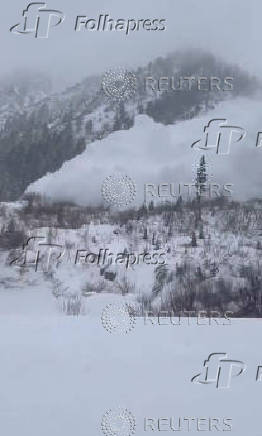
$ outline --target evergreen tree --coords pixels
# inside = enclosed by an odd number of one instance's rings
[[[154,204],[152,200],[149,202],[148,210],[151,211],[155,210],[154,209]]]
[[[206,164],[205,157],[203,154],[200,159],[200,162],[198,168],[197,167],[196,182],[195,184],[196,188],[197,198],[200,198],[201,194],[206,191],[206,187],[204,185],[207,181],[208,177],[206,169]]]
[[[148,235],[147,228],[144,228],[144,230],[143,239],[146,240],[148,239]]]
[[[205,184],[207,181],[208,175],[207,177],[206,164],[205,157],[203,154],[200,159],[199,167],[197,169],[196,180],[195,184],[196,190],[196,195],[198,206],[198,219],[201,220],[201,194],[206,191],[206,188]]]
[[[125,109],[124,103],[122,100],[117,107],[115,116],[113,130],[115,131],[128,129],[132,126],[132,122],[133,123],[126,110]]]
[[[192,247],[196,247],[197,245],[196,236],[195,232],[192,232],[191,241],[191,245]]]
[[[170,225],[168,229],[168,238],[171,238],[173,234],[172,227],[172,225]]]
[[[160,293],[163,288],[168,276],[168,270],[166,265],[158,265],[155,270],[154,272],[155,274],[155,280],[152,291],[154,296],[156,296]]]
[[[199,239],[206,239],[204,237],[204,233],[203,224],[201,224],[200,227],[199,235]]]
[[[176,208],[180,210],[182,207],[183,199],[182,201],[182,196],[180,195],[177,200],[176,203]]]

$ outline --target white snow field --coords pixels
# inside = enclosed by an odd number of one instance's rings
[[[196,141],[204,137],[203,129],[211,119],[226,119],[229,126],[239,126],[247,131],[246,137],[239,142],[233,142],[230,149],[230,154],[224,155],[215,153],[214,149],[205,153],[213,176],[211,183],[226,184],[233,184],[233,197],[244,199],[261,194],[260,185],[261,180],[260,173],[262,157],[262,147],[256,147],[257,134],[261,129],[261,101],[244,98],[238,98],[231,101],[224,101],[205,114],[190,120],[182,121],[167,126],[156,123],[146,115],[140,115],[136,117],[134,127],[128,130],[114,132],[101,141],[96,141],[88,146],[84,152],[67,162],[56,172],[45,176],[33,183],[27,188],[27,192],[37,192],[55,199],[70,200],[82,205],[98,204],[102,202],[101,191],[102,182],[106,177],[118,172],[128,175],[134,180],[137,186],[137,201],[140,205],[144,198],[144,183],[174,183],[178,185],[191,184],[196,172],[196,168],[203,150],[190,146]],[[238,138],[239,134],[235,134],[234,140]],[[188,189],[184,188],[185,194]]]
[[[262,382],[256,381],[257,366],[262,364],[262,353],[260,342],[262,325],[259,319],[234,320],[231,325],[218,325],[214,322],[210,325],[198,325],[196,319],[183,320],[182,325],[161,325],[138,319],[133,330],[126,334],[108,333],[103,327],[100,319],[102,310],[110,303],[125,302],[125,298],[110,294],[101,294],[87,298],[87,312],[85,316],[76,317],[59,314],[50,291],[43,285],[33,291],[23,291],[23,296],[19,299],[19,289],[0,292],[0,348],[1,352],[0,367],[0,433],[6,436],[73,436],[101,436],[101,417],[108,410],[116,407],[127,408],[136,419],[135,435],[164,433],[175,434],[173,430],[161,424],[160,429],[144,431],[144,418],[153,418],[156,423],[158,418],[203,418],[201,429],[207,429],[208,418],[219,419],[218,428],[204,433],[216,434],[228,429],[221,424],[223,418],[232,419],[231,434],[235,436],[261,436],[261,410]],[[232,377],[230,388],[217,389],[215,384],[195,384],[190,381],[192,377],[202,371],[204,362],[214,352],[228,353],[228,359],[243,361],[247,366],[246,371],[237,377]],[[190,432],[185,425],[179,434],[200,434],[193,419]],[[130,433],[116,432],[107,435],[125,435]]]

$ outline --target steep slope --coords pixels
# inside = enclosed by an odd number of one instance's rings
[[[19,198],[28,185],[48,173],[58,170],[64,162],[72,158],[83,151],[88,143],[104,137],[114,131],[128,129],[133,125],[135,115],[140,114],[146,114],[155,121],[164,124],[172,124],[179,120],[191,118],[214,107],[220,101],[242,95],[249,95],[258,91],[259,85],[255,79],[250,77],[236,66],[228,65],[216,60],[212,55],[204,53],[176,53],[163,58],[159,58],[135,72],[137,79],[137,89],[133,98],[124,103],[117,104],[106,98],[101,88],[101,77],[91,77],[59,94],[46,96],[42,95],[41,100],[24,106],[23,110],[11,111],[3,123],[0,135],[0,200],[13,200]],[[165,92],[153,91],[145,87],[145,77],[149,77],[173,76],[195,76],[234,77],[234,87],[232,91],[228,92],[217,90],[199,91],[193,87],[190,91],[186,89],[175,91],[171,89]]]
[[[142,204],[144,197],[144,183],[174,183],[176,195],[181,184],[181,194],[185,199],[188,194],[188,189],[185,185],[194,183],[193,179],[196,175],[196,168],[199,163],[201,156],[205,153],[209,176],[209,183],[219,184],[222,191],[225,184],[233,185],[231,189],[234,198],[248,198],[261,195],[261,172],[262,152],[261,147],[256,147],[256,136],[261,126],[261,119],[260,114],[261,100],[255,100],[244,98],[238,98],[234,100],[221,102],[217,107],[194,119],[178,122],[174,125],[165,126],[155,122],[146,115],[140,115],[136,117],[134,126],[127,131],[114,132],[102,140],[96,141],[88,146],[84,152],[70,161],[63,164],[60,170],[52,174],[48,174],[28,187],[28,192],[36,192],[49,196],[54,199],[72,201],[82,205],[100,204],[102,200],[101,193],[101,184],[106,177],[116,172],[120,172],[129,176],[135,181],[137,188],[136,204]],[[203,136],[203,128],[213,118],[226,118],[229,125],[237,125],[247,130],[247,136],[242,141],[232,143],[229,155],[216,154],[214,149],[205,152],[195,147],[191,148],[191,144]],[[152,199],[149,195],[148,200],[162,200],[156,196]],[[175,200],[167,195],[166,200]]]

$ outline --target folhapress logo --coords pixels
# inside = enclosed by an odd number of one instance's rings
[[[205,134],[203,138],[196,141],[190,146],[193,147],[197,144],[197,148],[204,150],[208,150],[215,149],[217,154],[224,155],[228,155],[230,152],[230,147],[233,142],[239,142],[246,137],[246,132],[243,128],[236,126],[229,126],[226,119],[211,119],[208,123],[204,128],[204,132]],[[239,135],[233,141],[234,134]],[[224,148],[224,150],[220,150]]]
[[[47,6],[46,3],[39,3],[34,2],[29,4],[22,14],[24,18],[23,23],[19,23],[15,25],[10,28],[10,32],[20,35],[27,34],[34,34],[35,38],[48,38],[50,29],[52,27],[56,27],[64,21],[65,17],[61,11],[57,10],[46,9]]]
[[[203,384],[215,384],[217,388],[229,388],[231,384],[232,377],[237,377],[243,373],[246,369],[246,365],[241,361],[228,359],[227,357],[227,353],[213,353],[209,355],[208,359],[204,361],[204,366],[205,370],[201,373],[195,376],[191,380],[191,382]]]

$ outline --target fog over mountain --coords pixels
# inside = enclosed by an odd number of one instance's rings
[[[52,29],[48,39],[36,40],[31,34],[20,37],[9,32],[10,27],[22,21],[22,12],[27,5],[23,0],[17,0],[2,5],[0,35],[3,49],[0,75],[19,69],[24,69],[32,71],[41,71],[51,74],[55,81],[56,86],[62,87],[80,81],[88,75],[101,73],[109,68],[123,65],[129,68],[136,68],[156,57],[165,55],[174,50],[193,48],[206,50],[230,62],[236,63],[253,74],[262,77],[262,66],[259,54],[261,46],[260,31],[260,18],[262,10],[262,5],[259,1],[240,2],[236,0],[203,0],[199,3],[189,0],[183,2],[170,0],[154,1],[150,0],[125,2],[118,0],[90,2],[83,0],[72,1],[68,0],[55,0],[46,4],[51,8],[61,10],[65,16],[64,22],[56,28]],[[108,14],[113,18],[137,19],[164,18],[167,22],[166,30],[162,32],[135,31],[127,35],[120,32],[106,32],[74,31],[76,15],[84,15],[97,19],[100,14]]]

